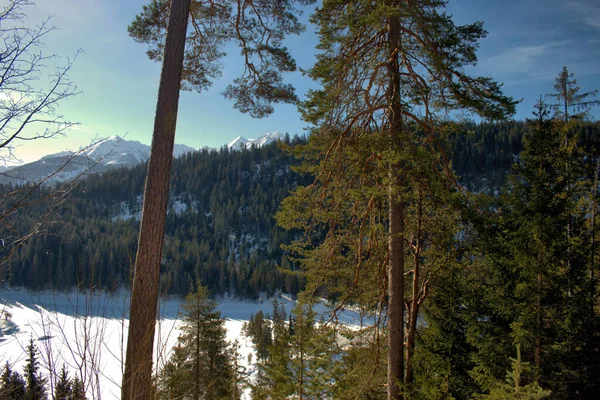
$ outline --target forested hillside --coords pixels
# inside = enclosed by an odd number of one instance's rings
[[[299,163],[276,143],[267,146],[240,151],[199,151],[174,160],[162,276],[163,293],[186,295],[198,278],[215,294],[229,293],[244,298],[256,298],[261,291],[272,293],[277,290],[295,294],[303,287],[302,278],[286,272],[294,267],[284,255],[281,245],[289,243],[294,233],[277,227],[273,218],[281,202],[295,186],[311,183],[313,178],[293,172],[290,167]],[[146,171],[146,163],[130,169],[125,168],[90,176],[81,182],[51,215],[40,234],[34,236],[2,266],[2,283],[34,289],[67,289],[77,285],[112,290],[129,284],[130,267],[135,257],[141,209],[141,197]],[[462,132],[451,137],[448,145],[453,167],[460,178],[460,183],[473,192],[493,193],[501,189],[512,166],[523,148],[523,134],[530,128],[527,122],[512,121],[498,123],[466,124]],[[14,228],[3,231],[4,254],[12,250],[9,243],[38,222],[48,205],[42,201],[34,207],[26,208],[10,222]],[[592,138],[600,131],[598,123],[581,125],[581,145],[593,146]],[[302,138],[285,141],[290,147],[305,142]],[[43,188],[37,195],[42,196],[54,188]]]
[[[228,292],[241,297],[257,297],[260,291],[272,292],[277,288],[295,294],[300,286],[297,278],[278,271],[277,265],[288,265],[282,257],[281,243],[289,241],[289,234],[275,227],[273,216],[282,200],[294,185],[306,183],[305,179],[291,172],[292,157],[274,145],[240,151],[200,151],[174,160],[163,269],[162,285],[165,292],[187,294],[198,278],[216,294]],[[36,235],[3,266],[3,280],[6,284],[26,286],[35,289],[53,288],[64,289],[77,285],[111,290],[129,284],[130,267],[134,261],[141,210],[141,197],[147,166],[141,164],[133,169],[122,169],[88,177],[54,211],[40,234]],[[33,207],[26,208],[12,221],[16,229],[2,233],[7,244],[38,223],[48,204],[42,201]],[[37,194],[40,198],[55,188],[41,188]],[[13,249],[7,246],[2,249],[6,253]]]

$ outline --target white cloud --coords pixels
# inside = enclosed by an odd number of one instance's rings
[[[595,1],[586,0],[582,0],[578,1],[571,1],[566,4],[567,7],[577,13],[580,20],[590,27],[596,30],[600,30],[600,4]]]
[[[477,72],[489,76],[496,78],[500,78],[508,84],[512,84],[524,81],[543,80],[555,75],[554,66],[548,65],[547,60],[556,52],[558,47],[564,46],[567,42],[561,41],[541,44],[510,47],[495,55],[481,59],[477,67]]]

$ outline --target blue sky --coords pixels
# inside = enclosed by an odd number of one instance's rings
[[[17,155],[27,163],[46,154],[89,144],[94,138],[117,135],[149,144],[151,140],[155,103],[161,66],[147,59],[145,45],[134,42],[127,34],[127,26],[149,0],[37,0],[36,7],[27,9],[28,24],[36,24],[49,15],[58,29],[45,39],[46,52],[66,57],[71,56],[79,49],[83,50],[69,75],[82,91],[80,95],[63,103],[58,111],[70,119],[82,124],[65,138],[33,142],[17,149]],[[517,120],[531,116],[532,106],[540,94],[551,92],[554,79],[565,64],[574,73],[583,92],[600,86],[600,2],[596,0],[450,0],[447,10],[459,24],[481,20],[490,34],[480,44],[479,63],[472,72],[504,82],[504,93],[524,101],[518,106]],[[277,105],[273,116],[258,120],[237,112],[221,93],[229,81],[236,76],[238,51],[234,49],[225,60],[223,77],[208,91],[200,94],[183,91],[180,103],[176,142],[196,147],[204,146],[219,147],[239,135],[252,138],[274,131],[302,134],[305,125],[293,105]],[[317,41],[313,28],[309,26],[306,33],[287,42],[301,68],[309,68],[314,60],[314,46]],[[288,81],[296,85],[299,96],[315,85],[299,73],[288,75]],[[598,118],[600,113],[597,109],[593,115]]]

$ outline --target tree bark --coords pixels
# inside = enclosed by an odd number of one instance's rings
[[[389,253],[388,278],[388,332],[388,372],[387,376],[388,392],[388,400],[403,399],[403,391],[401,387],[404,379],[404,240],[404,203],[400,196],[404,181],[402,163],[391,161],[388,168],[389,235],[388,239]],[[389,82],[388,94],[390,102],[389,123],[390,149],[392,153],[399,148],[400,135],[402,130],[402,115],[400,85],[399,53],[401,42],[400,22],[398,16],[393,16],[388,19],[388,34],[389,56],[388,64]]]
[[[130,310],[130,321],[128,333],[125,367],[122,385],[122,400],[147,400],[151,398],[153,348],[158,295],[159,274],[162,252],[172,157],[174,142],[188,18],[191,0],[172,0],[160,81],[147,179],[145,184],[142,217],[132,287]]]

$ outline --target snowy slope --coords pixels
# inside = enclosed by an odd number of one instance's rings
[[[59,371],[65,363],[71,372],[78,371],[78,375],[85,380],[88,399],[119,399],[128,323],[128,294],[123,292],[112,295],[101,293],[88,294],[82,293],[33,293],[28,291],[0,289],[0,360],[9,362],[20,373],[25,362],[24,350],[32,337],[40,350],[42,371],[51,381],[53,377],[49,370]],[[220,298],[218,308],[226,320],[227,339],[232,342],[237,339],[239,346],[239,361],[252,377],[256,372],[256,367],[248,362],[248,355],[253,352],[251,344],[241,333],[243,323],[260,310],[267,314],[272,312],[272,299],[264,299],[254,302]],[[155,365],[162,366],[167,359],[179,333],[179,299],[170,298],[160,303],[160,319],[157,324],[155,343]],[[341,320],[350,324],[358,324],[358,314],[346,311]],[[281,295],[278,300],[289,314],[294,302]],[[327,317],[328,309],[320,304],[315,311]],[[244,398],[249,398],[247,390]],[[257,360],[253,354],[252,360]]]
[[[70,151],[65,151],[44,156],[40,160],[13,168],[6,172],[0,179],[0,183],[11,182],[15,183],[36,182],[47,178],[47,183],[52,183],[71,180],[88,173],[103,172],[111,168],[120,167],[132,167],[146,161],[150,154],[150,147],[137,141],[126,140],[118,136],[113,136],[108,138],[103,138],[76,152]],[[173,156],[177,157],[196,150],[186,145],[175,144]]]
[[[126,140],[118,136],[112,136],[110,137],[101,139],[82,149],[79,155],[84,156],[94,161],[99,162],[104,165],[124,164],[128,166],[132,166],[144,162],[149,158],[150,152],[150,146],[143,144],[138,141]],[[173,154],[176,158],[186,153],[195,151],[195,149],[185,145],[175,144]],[[39,161],[60,157],[73,155],[75,153],[68,151],[52,154],[42,157]]]
[[[269,144],[275,141],[283,140],[284,135],[276,131],[277,132],[267,133],[255,139],[247,139],[241,136],[239,136],[227,144],[227,148],[231,150],[238,150],[247,149],[253,146],[257,147],[261,147]]]
[[[101,139],[78,151],[64,151],[47,155],[34,162],[10,168],[0,175],[0,183],[13,183],[20,184],[28,182],[38,182],[46,179],[49,184],[72,180],[90,173],[103,172],[116,167],[132,167],[148,160],[150,153],[150,147],[138,141],[127,140],[117,136],[110,137]],[[254,139],[249,139],[239,136],[225,145],[229,150],[238,150],[247,149],[252,146],[261,147],[275,141],[282,140],[284,135],[279,132],[271,132]],[[176,158],[190,152],[196,151],[194,148],[180,144],[175,144],[173,154]],[[200,149],[214,150],[205,146]]]
[[[245,149],[250,147],[252,143],[252,140],[247,139],[241,136],[238,136],[238,137],[229,142],[226,147],[231,150],[240,150]]]

